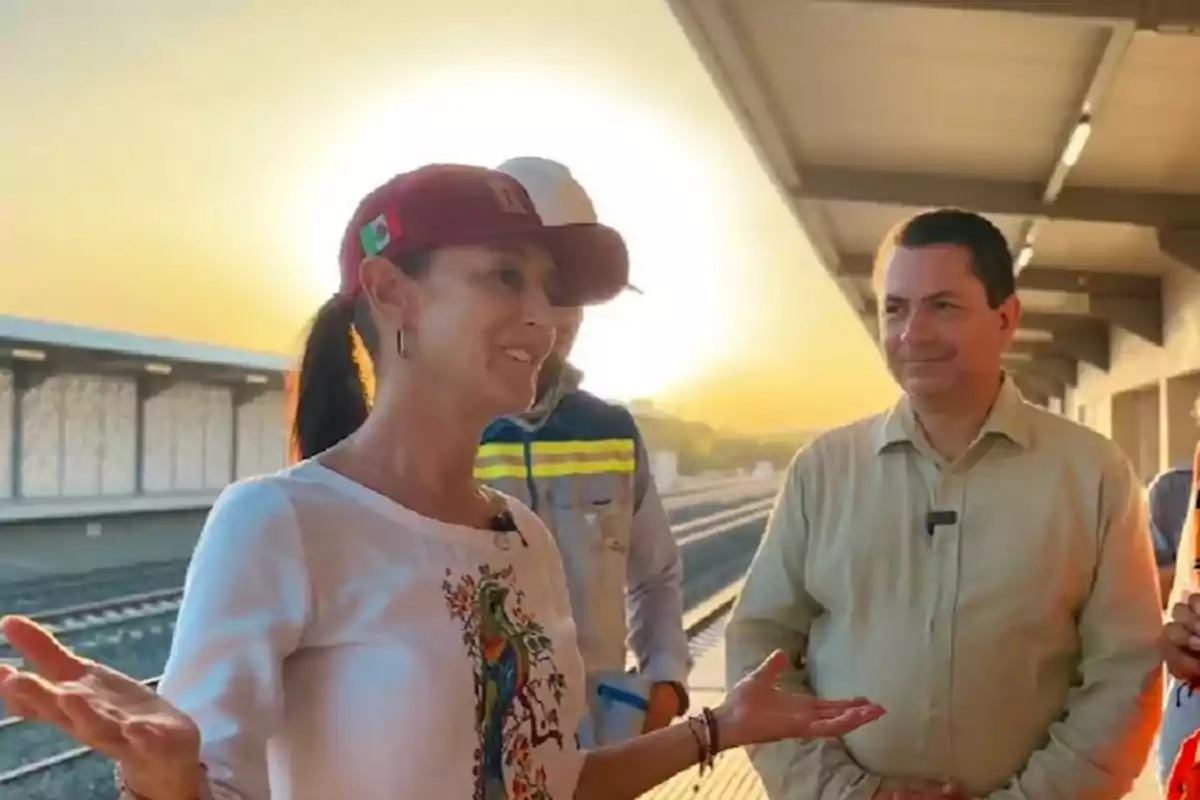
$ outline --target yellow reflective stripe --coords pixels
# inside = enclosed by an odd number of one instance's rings
[[[580,440],[558,441],[535,441],[532,445],[532,450],[535,455],[588,455],[605,453],[618,456],[633,457],[635,449],[634,441],[630,439],[611,439],[607,440],[584,441]]]
[[[478,480],[487,481],[505,478],[526,478],[527,472],[524,463],[518,464],[501,463],[488,465],[477,465],[474,470],[474,477]]]
[[[601,440],[535,441],[531,445],[532,477],[549,478],[608,473],[631,474],[636,470],[635,443],[630,439]],[[475,479],[486,481],[507,478],[527,478],[529,473],[525,463],[524,445],[517,443],[490,443],[479,446],[474,473]]]
[[[633,474],[636,468],[636,461],[632,459],[607,459],[595,461],[581,461],[543,462],[533,466],[532,475],[536,478],[568,477],[574,475],[584,475],[610,473],[617,474]],[[477,480],[488,481],[506,478],[526,478],[528,474],[524,464],[495,464],[478,466],[474,470],[474,476]]]
[[[477,452],[474,475],[477,480],[486,481],[508,478],[525,478],[526,474],[524,447],[521,443],[487,443],[481,445]]]
[[[532,464],[535,471],[545,467],[557,468],[565,464],[617,463],[634,462],[634,457],[630,454],[607,452],[591,454],[566,454],[547,456],[543,454],[534,456]]]
[[[477,453],[477,458],[482,459],[500,456],[516,456],[524,459],[524,446],[520,443],[487,443],[480,446]]]
[[[635,471],[636,461],[632,459],[610,459],[594,461],[577,461],[545,462],[534,464],[533,469],[534,477],[545,478],[607,473],[631,474]]]

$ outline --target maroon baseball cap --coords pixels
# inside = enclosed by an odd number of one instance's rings
[[[617,231],[597,223],[545,226],[526,190],[513,177],[495,170],[469,165],[435,164],[397,175],[367,195],[358,206],[344,234],[340,250],[341,292],[353,295],[359,292],[359,266],[365,257],[376,256],[391,258],[453,246],[485,245],[513,239],[527,239],[545,246],[556,265],[556,275],[549,299],[558,306],[596,305],[612,299],[628,285],[629,259],[625,242]]]

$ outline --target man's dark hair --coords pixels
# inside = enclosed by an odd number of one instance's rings
[[[917,214],[902,225],[893,238],[892,245],[909,249],[941,245],[956,245],[970,252],[972,270],[984,286],[988,305],[994,309],[1014,294],[1016,289],[1013,258],[1004,235],[991,221],[976,213],[954,208],[943,208]]]

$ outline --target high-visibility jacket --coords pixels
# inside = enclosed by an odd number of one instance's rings
[[[576,388],[563,391],[539,419],[503,417],[485,429],[475,468],[476,478],[527,503],[543,520],[555,536],[561,552],[585,667],[589,674],[626,669],[627,642],[637,659],[640,671],[654,682],[667,682],[685,686],[690,662],[682,620],[682,569],[679,550],[656,489],[637,425],[629,411]]]

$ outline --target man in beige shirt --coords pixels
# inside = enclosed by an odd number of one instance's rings
[[[840,741],[778,743],[750,754],[772,800],[911,800],[949,796],[995,800],[1115,800],[1129,792],[1148,757],[1161,714],[1160,605],[1143,495],[1128,461],[1112,442],[1087,428],[1026,403],[1001,368],[1001,355],[1020,322],[1012,259],[1003,236],[987,219],[956,209],[919,214],[902,226],[881,250],[881,331],[889,367],[904,393],[891,411],[830,431],[798,454],[788,473],[727,632],[727,680],[731,686],[777,647],[791,654],[798,668],[787,677],[824,697],[864,695],[887,709],[884,718]]]

